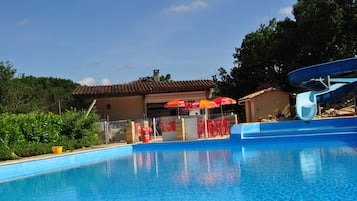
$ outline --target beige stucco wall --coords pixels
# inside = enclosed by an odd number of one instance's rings
[[[262,116],[262,117],[267,119],[269,114],[275,116],[279,109],[280,111],[287,107],[289,107],[289,94],[285,92],[276,90],[278,91],[269,91],[262,94],[251,99],[245,103],[246,113],[247,122],[251,122],[256,121],[258,115]]]
[[[194,101],[204,99],[208,99],[209,93],[208,93],[205,91],[195,91],[193,92],[185,92],[169,93],[151,94],[145,96],[145,102],[148,103],[161,103],[170,101],[175,99],[192,100]]]
[[[101,118],[105,118],[109,115],[109,120],[122,120],[133,119],[142,118],[145,111],[144,108],[143,100],[143,96],[129,96],[128,97],[124,97],[102,98],[97,98],[96,101],[96,105],[97,113],[101,115]],[[108,104],[110,104],[110,108],[108,108]]]
[[[95,105],[97,112],[102,119],[109,117],[109,121],[122,120],[133,119],[137,119],[142,118],[147,115],[147,111],[146,104],[153,103],[164,103],[175,99],[192,100],[198,100],[205,99],[209,98],[210,93],[206,91],[198,91],[194,92],[188,92],[172,93],[152,94],[140,96],[117,97],[99,98],[96,99],[96,103]],[[110,105],[110,108],[107,106]]]

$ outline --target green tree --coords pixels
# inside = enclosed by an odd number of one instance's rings
[[[12,64],[8,61],[5,62],[1,61],[0,62],[0,81],[6,81],[10,80],[14,77],[16,73],[16,69],[14,69]]]
[[[278,69],[274,61],[273,54],[270,53],[273,51],[273,45],[275,42],[275,36],[277,21],[274,19],[270,21],[269,26],[261,25],[258,30],[245,36],[245,37],[240,48],[235,48],[236,52],[233,54],[234,62],[236,65],[231,71],[230,75],[231,77],[231,86],[233,90],[237,92],[240,97],[253,91],[264,87],[278,85],[277,81]]]
[[[292,92],[300,90],[292,87],[288,81],[288,73],[299,68],[324,62],[345,58],[353,57],[357,55],[357,36],[355,32],[357,29],[357,4],[355,0],[298,0],[293,7],[293,12],[295,19],[286,18],[280,21],[274,19],[270,20],[268,26],[263,24],[255,31],[246,35],[242,42],[241,46],[236,48],[233,54],[234,65],[228,74],[223,68],[218,68],[219,74],[212,77],[219,89],[215,91],[221,95],[231,96],[238,99],[248,94],[267,87],[277,87]]]
[[[23,73],[20,77],[15,77],[16,70],[13,67],[9,62],[0,62],[0,113],[6,112],[13,113],[28,113],[34,111],[60,113],[58,112],[63,111],[75,106],[75,102],[71,92],[80,84],[75,83],[70,80],[48,77],[43,77],[25,76]]]
[[[167,74],[165,75],[161,75],[159,78],[160,81],[170,81],[171,79],[171,74]],[[154,78],[154,76],[148,76],[144,77],[140,77],[139,80],[146,81],[152,81],[156,80]]]
[[[14,69],[12,64],[8,61],[6,62],[0,61],[0,103],[2,103],[2,100],[6,98],[5,95],[6,94],[5,90],[7,90],[7,86],[9,82],[13,79],[16,73],[16,69]],[[4,109],[4,108],[3,104],[0,104],[0,114]]]
[[[271,20],[268,25],[261,25],[257,31],[247,34],[244,39],[240,47],[235,49],[233,56],[235,66],[231,69],[229,77],[221,80],[227,80],[225,84],[221,83],[217,86],[224,86],[225,89],[220,92],[236,91],[239,97],[269,86],[278,87],[290,91],[294,90],[288,82],[288,73],[298,68],[319,63],[356,56],[357,50],[357,36],[354,30],[357,30],[357,9],[356,2],[352,0],[328,0],[324,1],[316,0],[299,0],[293,7],[294,20],[287,18],[281,21],[274,19]]]

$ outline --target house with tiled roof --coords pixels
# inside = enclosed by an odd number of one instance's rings
[[[212,80],[197,80],[175,81],[159,81],[157,71],[154,70],[154,80],[146,79],[141,79],[127,83],[118,84],[103,86],[78,86],[73,92],[74,98],[79,102],[88,104],[94,100],[97,113],[103,118],[108,118],[111,120],[117,120],[136,119],[146,117],[154,117],[176,115],[177,109],[175,108],[172,109],[164,108],[164,104],[170,100],[181,99],[189,101],[193,101],[210,98],[216,85]],[[186,111],[180,111],[180,114],[184,114]]]
[[[269,119],[269,115],[273,115],[273,118],[277,118],[276,115],[281,115],[290,116],[290,94],[279,89],[271,87],[249,94],[239,99],[238,102],[239,105],[244,105],[245,108],[246,122],[253,122],[258,121],[259,118]]]

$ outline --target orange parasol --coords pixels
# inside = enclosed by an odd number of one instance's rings
[[[192,104],[192,108],[195,109],[208,109],[217,107],[220,106],[213,101],[211,100],[202,99],[204,100],[197,101],[193,103]]]
[[[176,107],[185,107],[185,101],[180,99],[174,99],[176,100],[172,100],[168,102],[164,105],[165,108]]]
[[[166,108],[177,108],[178,114],[179,117],[179,109],[180,107],[184,107],[186,106],[186,102],[184,100],[180,99],[174,99],[176,100],[172,100],[168,102],[163,106]]]
[[[215,108],[219,106],[215,102],[211,100],[202,99],[204,100],[197,101],[193,103],[190,105],[189,106],[190,109],[205,109],[204,121],[205,127],[205,133],[206,137],[208,136],[207,123],[207,115],[208,111],[207,110],[211,108]]]

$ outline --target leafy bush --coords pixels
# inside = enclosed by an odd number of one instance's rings
[[[18,158],[2,141],[0,141],[0,161],[6,160],[10,160]]]
[[[20,157],[26,157],[31,156],[44,154],[51,153],[52,151],[52,146],[53,145],[44,143],[36,142],[29,142],[25,143],[17,144],[12,147],[16,155]]]
[[[86,116],[86,111],[78,111],[74,109],[74,110],[66,112],[63,117],[64,125],[65,125],[62,130],[62,136],[67,138],[62,139],[65,143],[71,140],[75,140],[75,142],[68,143],[73,147],[78,148],[85,147],[97,144],[101,144],[102,142],[98,136],[99,128],[97,124],[99,120],[99,115],[92,113]]]
[[[72,150],[82,147],[78,145],[77,141],[78,140],[72,139],[66,136],[62,136],[61,140],[58,142],[58,146],[59,145],[63,146],[63,150]]]
[[[17,115],[5,113],[0,115],[0,139],[5,146],[8,146],[14,144],[15,144],[27,141],[26,140],[20,129],[19,123],[20,124],[18,116],[19,115]]]
[[[63,125],[63,121],[60,115],[56,115],[51,113],[47,114],[40,112],[34,112],[24,115],[19,115],[21,121],[20,128],[25,137],[28,142],[47,143],[54,143],[60,139],[60,135]]]
[[[17,158],[17,156],[22,157],[44,154],[52,152],[51,146],[60,145],[64,147],[64,150],[71,150],[103,143],[98,136],[99,128],[97,124],[99,117],[97,114],[91,114],[87,116],[85,111],[78,111],[74,109],[66,112],[63,116],[57,114],[37,112],[33,112],[26,114],[17,114],[19,115],[4,113],[0,115],[0,160],[5,160]]]

